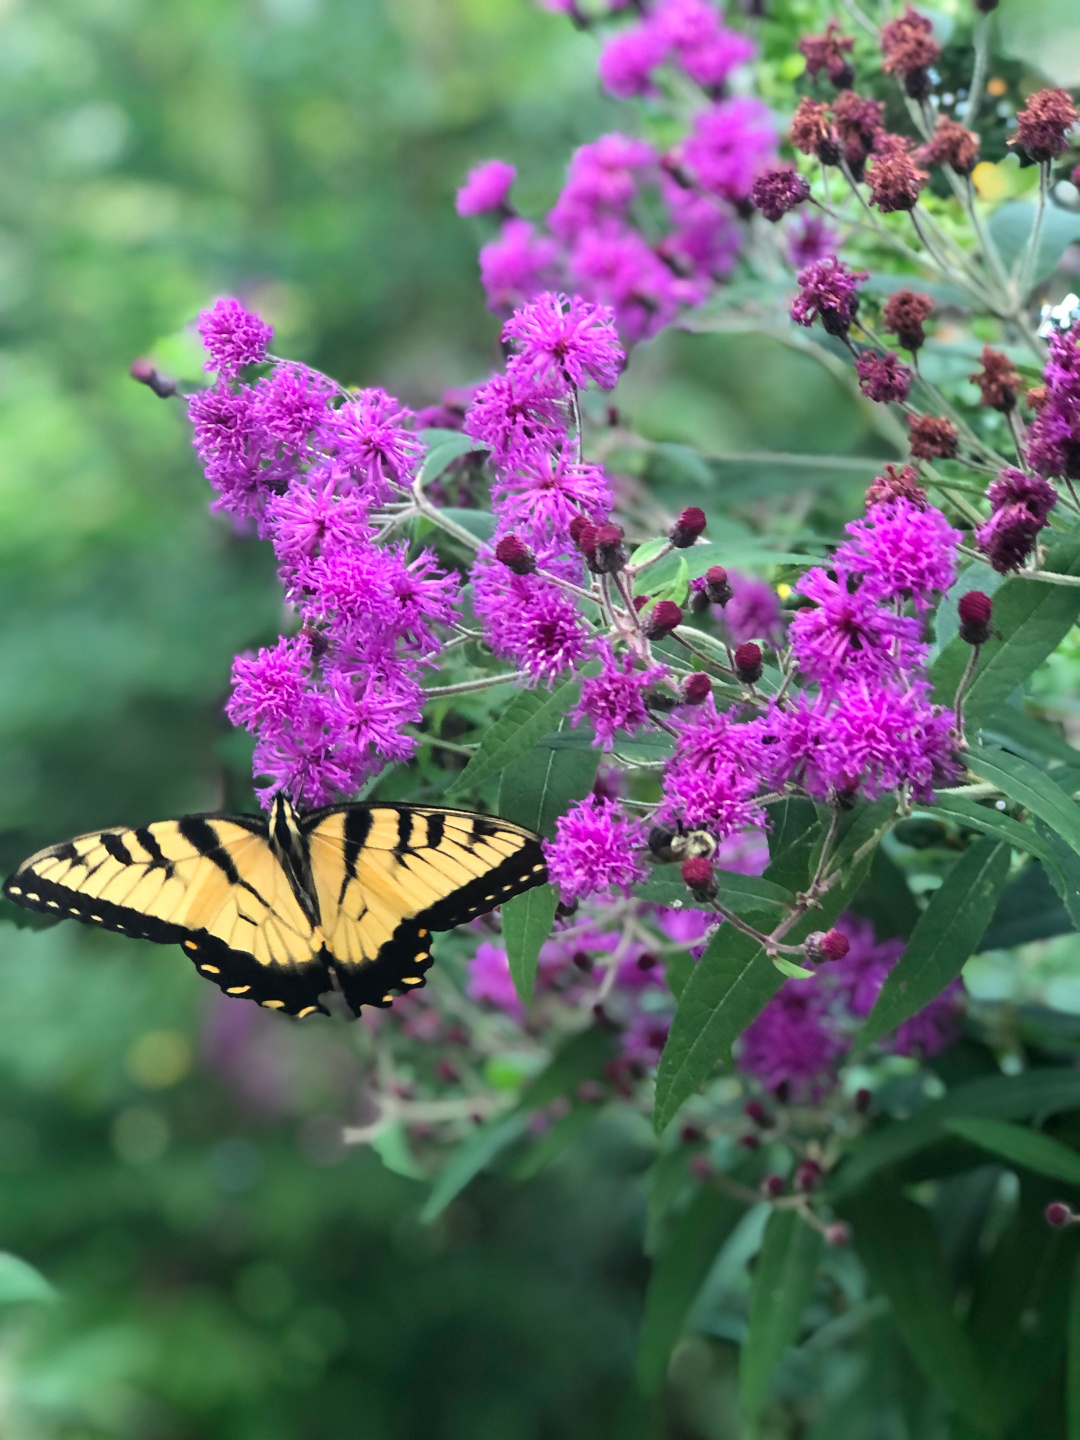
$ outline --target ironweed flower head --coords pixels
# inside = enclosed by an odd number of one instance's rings
[[[599,76],[604,88],[617,97],[624,98],[655,93],[653,74],[667,59],[669,48],[666,38],[657,27],[646,22],[615,34],[605,44],[598,63]]]
[[[814,764],[826,795],[858,793],[871,801],[906,784],[918,799],[930,804],[935,786],[954,784],[962,769],[955,757],[955,714],[930,703],[931,686],[924,680],[882,682],[875,678],[855,678],[838,687],[826,712],[822,713]]]
[[[799,272],[798,281],[800,292],[791,305],[791,317],[799,324],[809,328],[818,317],[828,333],[835,336],[846,335],[858,311],[859,300],[858,287],[869,278],[868,272],[850,271],[844,262],[833,256],[809,265]]]
[[[616,804],[590,796],[557,820],[555,841],[544,841],[543,847],[551,881],[559,890],[564,903],[572,904],[591,895],[620,891],[627,896],[632,887],[647,878],[648,870],[642,857],[645,847],[645,825],[639,818],[625,815]]]
[[[959,449],[959,433],[956,426],[948,418],[913,414],[909,419],[909,435],[912,458],[925,460],[957,458]]]
[[[854,47],[854,39],[842,34],[839,23],[832,19],[827,22],[825,36],[805,35],[799,41],[797,47],[806,59],[806,71],[815,81],[823,69],[836,88],[840,90],[847,89],[854,83],[855,71],[849,57]]]
[[[1047,525],[1049,513],[1056,503],[1057,494],[1053,486],[1039,475],[1027,475],[1015,468],[1007,467],[988,488],[987,494],[993,507],[993,514],[976,532],[976,540],[994,568],[1002,574],[1019,568],[1034,549],[1039,531]]]
[[[288,452],[303,453],[310,438],[318,432],[329,419],[336,388],[328,378],[301,364],[290,362],[276,366],[270,375],[262,378],[255,387],[254,402],[254,417],[270,438]]]
[[[908,150],[908,143],[903,137],[882,132],[877,136],[867,172],[872,201],[883,214],[912,210],[929,175],[916,165]]]
[[[568,534],[570,521],[581,512],[598,521],[610,510],[612,502],[611,490],[603,469],[595,464],[581,463],[565,450],[552,451],[536,443],[518,449],[512,458],[512,466],[501,473],[492,486],[493,504],[500,521],[509,526],[526,528],[537,538]]]
[[[481,557],[473,568],[474,607],[492,651],[525,671],[532,683],[548,683],[582,661],[586,653],[590,634],[572,596],[542,575],[519,576],[493,558]],[[548,546],[537,550],[537,565],[565,579],[580,583],[583,575],[580,559],[567,556]]]
[[[489,447],[493,463],[500,469],[512,466],[518,457],[536,446],[550,450],[558,450],[567,438],[569,429],[565,386],[553,379],[539,380],[529,375],[513,371],[504,375],[497,375],[476,390],[463,423],[464,432]]]
[[[813,214],[801,214],[794,217],[786,232],[786,258],[793,269],[799,270],[816,262],[835,256],[840,238],[823,217]]]
[[[554,379],[583,390],[591,378],[603,389],[614,388],[625,360],[610,307],[588,303],[578,297],[546,292],[516,311],[503,327],[502,337],[505,342],[516,342],[516,352],[507,368],[536,380]]]
[[[1019,374],[1008,357],[986,345],[981,354],[981,370],[968,377],[980,389],[982,406],[1006,413],[1015,408],[1021,382]]]
[[[884,107],[881,102],[861,95],[853,90],[846,90],[833,101],[833,112],[837,132],[843,151],[843,157],[856,180],[862,180],[866,160],[873,153],[878,137],[884,133]]]
[[[859,355],[856,361],[856,368],[861,392],[873,401],[881,403],[900,403],[908,398],[913,377],[911,371],[894,352],[886,352],[882,354],[869,350]]]
[[[907,465],[899,468],[887,463],[884,475],[875,477],[866,493],[865,502],[868,513],[873,506],[885,504],[903,498],[922,509],[927,503],[926,493],[919,483],[919,477],[914,467]]]
[[[404,488],[412,482],[424,451],[424,445],[412,431],[413,413],[379,387],[361,391],[327,416],[321,438],[328,452],[336,458],[357,483],[371,503],[380,503],[390,498],[396,488]]]
[[[755,802],[766,769],[759,730],[749,724],[739,724],[727,713],[717,712],[712,696],[691,712],[681,728],[674,756],[665,767],[662,804],[655,817],[658,824],[680,823],[688,829],[706,828],[720,841],[763,822],[763,811]]]
[[[498,313],[508,313],[554,283],[558,274],[559,246],[551,238],[537,234],[535,226],[519,217],[506,220],[497,238],[482,247],[479,253],[480,279],[487,296],[488,308]]]
[[[672,58],[694,81],[709,90],[722,85],[734,69],[750,60],[756,54],[756,47],[749,37],[724,26],[716,9],[705,0],[665,0],[655,12],[653,21],[659,33],[671,48]]]
[[[482,163],[470,171],[464,183],[457,192],[455,205],[458,215],[466,217],[499,210],[505,206],[511,188],[516,177],[516,167],[506,162],[496,159]]]
[[[775,646],[782,640],[784,624],[780,602],[774,588],[765,581],[732,573],[722,582],[729,587],[728,599],[720,602],[724,607],[724,624],[731,642],[737,646],[749,640],[764,640]],[[711,585],[709,578],[713,573],[711,569],[704,578]]]
[[[863,587],[881,600],[912,599],[921,612],[930,608],[936,595],[949,589],[957,577],[957,548],[963,536],[949,525],[941,510],[899,496],[888,503],[875,504],[864,520],[852,522],[844,528],[852,539],[837,549],[835,561],[852,573],[864,575]]]
[[[795,112],[789,132],[789,138],[793,146],[804,154],[814,156],[826,165],[839,165],[843,153],[840,138],[836,129],[828,105],[804,96]]]
[[[1027,401],[1037,412],[1028,433],[1027,460],[1041,475],[1067,478],[1074,481],[1080,478],[1080,348],[1075,330],[1052,333],[1049,342],[1049,357],[1045,370],[1045,386],[1038,402],[1033,404],[1034,390],[1028,392]]]
[[[211,308],[199,313],[198,330],[208,355],[204,368],[219,375],[223,379],[235,378],[245,366],[264,362],[273,332],[272,327],[247,310],[235,298],[221,298]]]
[[[933,312],[934,306],[929,296],[903,288],[890,297],[883,308],[883,318],[887,331],[897,335],[901,347],[915,353],[925,342],[924,324]]]
[[[1066,152],[1070,145],[1070,133],[1080,117],[1068,91],[1056,88],[1049,88],[1030,95],[1026,107],[1017,114],[1017,131],[1008,143],[1022,149],[1033,162],[1048,163]]]
[[[583,679],[580,700],[571,715],[574,726],[584,721],[594,726],[597,744],[606,750],[613,748],[617,731],[631,733],[649,724],[645,700],[650,688],[668,674],[664,666],[652,666],[641,669],[636,668],[634,657],[627,653],[617,658],[607,641],[597,641],[595,653],[600,657],[601,674]]]
[[[807,680],[816,680],[824,690],[831,690],[850,677],[860,676],[879,683],[917,669],[924,661],[927,649],[922,642],[922,625],[917,619],[896,614],[894,610],[883,606],[869,587],[856,583],[853,587],[850,574],[838,565],[835,580],[822,568],[813,568],[797,583],[796,592],[816,602],[813,607],[798,610],[790,622],[789,631],[798,668]]]
[[[939,116],[933,136],[915,151],[914,158],[921,165],[949,166],[960,175],[970,175],[978,162],[981,141],[979,136],[948,116]]]
[[[681,145],[679,155],[682,164],[704,190],[723,199],[736,203],[748,200],[754,180],[774,156],[777,138],[775,122],[767,106],[754,97],[735,97],[715,104],[695,115],[691,133]]]
[[[612,132],[578,148],[571,159],[566,183],[548,217],[549,229],[563,241],[569,242],[586,230],[610,220],[623,218],[637,195],[642,173],[655,166],[659,158],[652,146],[637,138],[618,132]]]
[[[767,170],[753,182],[750,194],[751,203],[771,222],[777,222],[808,199],[810,194],[810,186],[807,179],[790,165]]]
[[[926,72],[937,65],[942,52],[934,37],[932,23],[908,5],[903,16],[883,27],[881,34],[881,46],[884,59],[883,68],[887,74],[898,74],[903,79],[906,92],[913,99],[922,99],[929,93],[930,85]]]

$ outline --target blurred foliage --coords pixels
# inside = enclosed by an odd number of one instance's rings
[[[276,634],[280,608],[269,555],[210,515],[179,410],[130,383],[126,367],[142,353],[195,380],[185,326],[215,292],[240,292],[276,323],[276,347],[355,383],[380,383],[417,405],[485,373],[498,335],[475,280],[476,228],[453,215],[452,194],[467,165],[495,153],[517,162],[522,211],[545,209],[573,146],[631,118],[596,90],[596,42],[524,0],[3,0],[0,18],[0,859],[4,871],[37,845],[93,827],[251,801],[245,752],[220,715],[231,655]],[[0,1248],[0,1390],[0,1432],[17,1440],[490,1440],[738,1437],[735,1343],[745,1334],[746,1264],[761,1244],[763,1215],[752,1210],[725,1242],[672,1363],[664,1397],[645,1402],[632,1384],[647,1266],[639,1256],[646,1201],[637,1180],[655,1153],[632,1119],[605,1122],[527,1187],[484,1177],[429,1227],[418,1223],[425,1188],[386,1169],[369,1149],[341,1147],[341,1125],[365,1123],[359,1041],[341,1023],[307,1031],[221,999],[174,953],[71,927],[39,929],[0,925]],[[748,525],[764,504],[791,533],[834,535],[866,481],[858,460],[895,455],[896,440],[826,365],[774,334],[669,334],[637,353],[619,395],[649,436],[673,443],[651,477],[657,498],[690,498]],[[944,1435],[939,1403],[898,1342],[851,1255],[828,1257],[828,1282],[851,1303],[858,1355],[829,1338],[789,1355],[780,1377],[783,1400],[823,1393],[812,1435],[869,1440],[850,1415],[907,1414],[905,1434]],[[988,1223],[1008,1226],[1019,1202],[998,1166],[943,1181],[934,1216],[959,1275]],[[986,1000],[1043,998],[1047,976],[1075,1013],[1076,936],[1029,945],[1007,975],[992,954],[975,963]],[[821,6],[788,0],[769,6],[766,77]],[[1075,647],[1039,678],[1038,701],[1051,712],[1075,716]],[[737,457],[783,450],[855,458],[852,468],[823,473]],[[697,444],[718,468],[689,465],[685,445]],[[446,782],[429,757],[421,780],[436,791]],[[1072,1055],[1076,1043],[1059,1028],[1046,1044]],[[1058,1433],[1031,1411],[1026,1435]],[[14,1256],[47,1276],[55,1297]]]

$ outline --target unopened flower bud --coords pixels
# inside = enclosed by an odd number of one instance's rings
[[[618,525],[607,523],[596,528],[594,552],[589,568],[595,568],[596,573],[613,574],[623,569],[627,563],[628,557],[623,542],[623,529]]]
[[[713,1174],[713,1167],[707,1155],[699,1153],[690,1157],[687,1168],[693,1177],[700,1180],[709,1180]]]
[[[752,1098],[744,1107],[744,1112],[752,1121],[763,1129],[770,1129],[774,1122],[771,1114],[762,1102]]]
[[[173,378],[161,375],[149,359],[139,358],[132,363],[129,373],[134,380],[147,386],[160,398],[170,398],[178,393],[178,382]]]
[[[579,537],[582,529],[591,524],[587,517],[580,514],[573,516],[568,525],[568,532],[572,541],[576,546],[579,542]]]
[[[706,528],[706,518],[703,511],[697,507],[687,507],[681,513],[668,531],[668,538],[675,548],[690,548]]]
[[[993,601],[984,592],[970,591],[960,597],[958,604],[958,612],[960,624],[959,630],[960,638],[972,646],[980,646],[990,639],[992,632]]]
[[[713,566],[706,571],[705,580],[705,592],[711,603],[724,607],[732,597],[733,591],[725,568],[721,566]]]
[[[739,680],[746,684],[753,684],[760,680],[763,670],[761,649],[757,644],[752,642],[745,642],[737,647],[734,654],[735,669]]]
[[[741,1148],[751,1151],[759,1150],[761,1143],[760,1137],[756,1133],[750,1132],[740,1136],[738,1143]]]
[[[760,1187],[763,1195],[769,1199],[777,1199],[783,1194],[786,1187],[784,1179],[780,1175],[773,1173],[763,1177]]]
[[[1067,1204],[1059,1201],[1049,1203],[1044,1211],[1046,1222],[1054,1228],[1063,1228],[1076,1222],[1080,1218],[1075,1215]]]
[[[435,1074],[438,1079],[448,1082],[453,1082],[459,1079],[459,1073],[456,1066],[450,1060],[442,1059],[437,1062],[435,1069]]]
[[[644,630],[649,639],[659,639],[670,635],[683,621],[683,612],[680,606],[673,601],[661,600],[654,605],[644,619]]]
[[[857,1113],[864,1114],[868,1112],[872,1099],[872,1093],[869,1089],[861,1088],[856,1091],[854,1098],[854,1107]]]
[[[717,884],[711,860],[707,856],[696,855],[688,858],[684,861],[681,868],[682,878],[696,899],[703,901],[711,900],[717,894]]]
[[[712,686],[710,678],[706,673],[697,672],[685,678],[681,687],[682,699],[685,704],[694,705],[703,703],[712,692]]]
[[[528,575],[536,572],[537,567],[535,555],[531,547],[518,535],[511,533],[499,540],[495,549],[496,559],[517,575]]]
[[[852,1230],[850,1225],[843,1221],[839,1221],[828,1225],[824,1232],[824,1237],[828,1246],[832,1248],[842,1248],[850,1243],[852,1236]]]
[[[807,937],[805,944],[806,957],[816,963],[841,960],[846,956],[850,948],[848,938],[840,931],[835,928],[825,932],[816,932]]]
[[[693,1144],[698,1143],[705,1138],[703,1130],[698,1126],[691,1123],[687,1123],[680,1128],[680,1140],[685,1144]]]
[[[810,1193],[819,1185],[821,1178],[821,1171],[819,1166],[815,1161],[807,1159],[801,1162],[796,1169],[794,1177],[794,1188],[803,1193]]]

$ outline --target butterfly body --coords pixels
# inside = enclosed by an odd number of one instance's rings
[[[527,830],[490,817],[436,807],[352,804],[301,813],[279,795],[268,815],[194,815],[137,828],[94,832],[43,850],[23,863],[4,885],[4,893],[15,903],[61,918],[72,918],[133,937],[182,946],[200,973],[224,991],[297,1016],[327,1012],[318,998],[337,982],[354,1014],[364,1005],[387,1006],[397,994],[420,985],[431,963],[431,934],[466,922],[547,879],[539,838]]]

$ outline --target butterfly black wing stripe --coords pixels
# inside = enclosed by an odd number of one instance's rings
[[[365,808],[358,807],[346,813],[343,832],[344,836],[344,847],[343,854],[345,870],[338,899],[340,905],[350,882],[356,877],[357,862],[371,827],[371,811]]]
[[[428,843],[429,847],[437,849],[442,845],[445,833],[445,817],[437,812],[428,817]]]
[[[217,832],[202,816],[187,816],[178,821],[179,833],[204,856],[220,869],[231,885],[246,890],[268,909],[272,908],[259,891],[241,876],[232,858],[221,844]]]
[[[152,832],[146,827],[141,827],[134,832],[135,838],[138,843],[150,857],[151,862],[149,868],[161,868],[165,873],[165,879],[172,880],[174,873],[174,867],[172,862],[166,858]]]
[[[398,814],[398,841],[395,851],[400,861],[410,850],[410,843],[413,831],[413,815],[406,809],[401,809]]]
[[[106,831],[101,834],[101,844],[109,855],[119,863],[126,866],[131,866],[135,863],[134,858],[119,836],[114,833]]]

